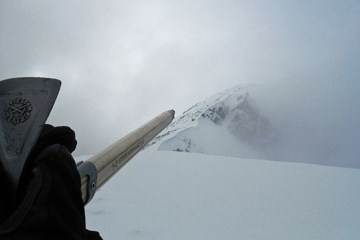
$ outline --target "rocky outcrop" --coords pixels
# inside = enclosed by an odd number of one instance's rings
[[[271,143],[275,137],[275,132],[268,119],[258,110],[254,101],[252,101],[250,96],[248,93],[241,95],[234,93],[222,101],[217,103],[211,107],[201,115],[201,118],[208,119],[217,125],[221,125],[225,126],[227,130],[241,141],[251,145],[266,144]]]

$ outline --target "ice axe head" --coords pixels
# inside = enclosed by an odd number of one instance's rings
[[[43,126],[47,119],[55,102],[57,96],[60,89],[61,83],[59,80],[47,78],[14,78],[0,81],[0,162],[11,184],[10,188],[15,195],[21,174],[26,161],[33,147],[37,141]]]

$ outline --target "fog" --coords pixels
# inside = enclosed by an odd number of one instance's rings
[[[76,154],[92,154],[166,109],[174,108],[178,115],[195,103],[221,90],[244,83],[276,85],[273,91],[263,90],[264,94],[259,94],[259,101],[273,118],[276,125],[283,126],[289,124],[301,126],[296,134],[302,134],[300,142],[310,141],[319,142],[337,140],[342,147],[338,154],[349,154],[354,157],[358,135],[359,112],[356,99],[359,92],[360,61],[360,4],[357,0],[334,1],[297,1],[293,0],[261,1],[201,1],[114,1],[85,1],[73,0],[58,1],[32,0],[22,1],[2,0],[0,4],[0,79],[22,76],[41,76],[59,78],[64,83],[49,122],[58,125],[70,125],[77,133],[79,145]]]
[[[341,85],[337,80],[333,80],[331,77],[327,80],[314,80],[312,84],[306,84],[302,81],[282,82],[271,84],[254,85],[249,89],[252,94],[263,114],[269,119],[275,130],[277,136],[275,141],[266,149],[264,149],[266,158],[274,160],[294,161],[335,166],[360,168],[360,160],[359,162],[360,150],[357,143],[360,138],[360,131],[359,127],[360,117],[360,110],[358,106],[360,87],[359,83],[343,81]]]

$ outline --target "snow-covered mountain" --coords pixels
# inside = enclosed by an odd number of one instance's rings
[[[276,141],[276,132],[271,123],[261,112],[256,106],[256,102],[251,96],[246,88],[240,87],[236,87],[219,93],[193,106],[186,111],[179,117],[153,141],[149,145],[158,145],[159,150],[166,150],[184,152],[202,153],[229,156],[237,156],[251,158],[265,158],[264,150]]]
[[[355,148],[342,142],[351,135],[346,134],[341,138],[329,138],[335,122],[329,122],[318,112],[303,110],[291,103],[291,116],[280,107],[280,102],[274,98],[267,106],[277,106],[266,108],[267,103],[254,88],[235,87],[217,94],[195,105],[181,115],[166,129],[102,188],[97,193],[86,209],[88,227],[99,230],[105,239],[158,239],[216,240],[221,239],[281,240],[296,239],[323,240],[360,239],[359,223],[360,219],[360,168],[359,161],[351,157],[356,156]],[[306,101],[312,98],[316,94],[308,94]],[[275,92],[281,97],[281,87]],[[351,154],[339,157],[344,151]],[[312,120],[315,114],[319,124]]]
[[[328,109],[330,103],[321,103],[314,93],[309,92],[303,95],[297,102],[286,98],[287,93],[282,92],[280,88],[276,88],[270,85],[251,85],[244,87],[235,87],[221,92],[205,100],[194,105],[174,120],[172,124],[156,138],[149,145],[161,150],[183,152],[202,153],[212,155],[281,161],[286,161],[355,168],[360,168],[360,162],[357,157],[360,153],[357,149],[354,136],[359,135],[359,130],[349,127],[346,121],[339,119],[334,109]],[[279,101],[287,101],[286,106],[282,108],[276,105],[285,105]],[[343,119],[349,118],[353,115],[349,111]],[[338,99],[337,104],[341,105],[341,99]],[[291,97],[297,99],[295,92]],[[348,128],[347,132],[343,130]]]

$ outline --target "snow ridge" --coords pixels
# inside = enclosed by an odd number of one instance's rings
[[[179,117],[153,141],[149,145],[157,145],[159,150],[164,150],[186,152],[191,152],[229,156],[254,157],[260,157],[264,154],[259,154],[265,146],[272,143],[275,138],[274,130],[268,120],[261,113],[257,108],[255,102],[251,97],[247,89],[243,87],[239,86],[223,91],[193,106],[186,111]]]

